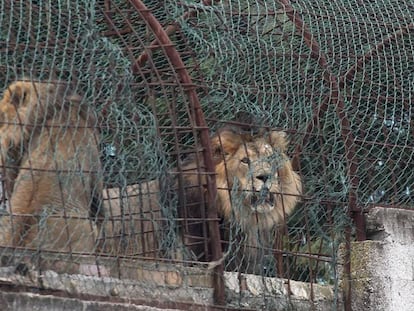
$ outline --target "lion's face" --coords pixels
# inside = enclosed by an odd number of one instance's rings
[[[299,199],[301,192],[301,184],[299,175],[293,171],[290,161],[285,153],[287,144],[285,133],[276,131],[255,136],[239,134],[226,130],[218,133],[212,140],[213,150],[215,155],[219,204],[220,213],[228,220],[234,217],[243,225],[247,226],[259,224],[264,230],[284,221],[284,216],[290,214]]]
[[[263,140],[249,143],[240,146],[236,152],[229,159],[227,165],[227,169],[230,173],[231,179],[229,183],[232,187],[233,191],[238,189],[237,194],[244,198],[243,203],[254,212],[263,213],[269,212],[275,208],[275,200],[276,193],[280,190],[278,186],[278,166],[282,166],[280,162],[287,161],[276,154],[272,146]]]

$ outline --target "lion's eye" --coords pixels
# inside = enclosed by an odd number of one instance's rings
[[[241,159],[241,162],[245,164],[250,164],[250,159],[247,157],[245,157]]]

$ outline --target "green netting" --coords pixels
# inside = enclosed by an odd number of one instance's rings
[[[413,33],[413,10],[409,2],[395,1],[272,1],[142,1],[168,34],[194,84],[211,134],[241,113],[253,114],[253,124],[287,132],[291,141],[287,152],[301,176],[304,187],[302,202],[288,219],[273,250],[264,250],[259,275],[332,285],[338,291],[337,251],[345,238],[346,228],[353,225],[351,217],[375,205],[409,208],[414,207],[412,163],[413,154],[412,99],[414,86]],[[185,249],[178,258],[175,251],[181,247],[177,219],[180,200],[172,180],[181,160],[186,160],[200,143],[190,99],[185,84],[167,52],[168,47],[157,42],[157,35],[131,1],[4,1],[0,1],[0,85],[3,90],[17,78],[70,81],[73,91],[83,95],[82,104],[96,113],[101,134],[99,143],[105,188],[104,197],[112,197],[116,203],[106,219],[112,228],[107,238],[119,244],[110,250],[110,258],[121,248],[127,258],[173,259],[186,264],[195,258]],[[229,271],[235,259],[229,252],[225,264]],[[230,243],[229,249],[237,249],[239,241],[235,238]],[[149,200],[156,202],[149,207],[144,204]],[[235,236],[240,228],[234,223]]]

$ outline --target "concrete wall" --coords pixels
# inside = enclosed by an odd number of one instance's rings
[[[367,214],[367,241],[359,242],[353,242],[351,246],[352,294],[352,310],[371,311],[393,310],[398,311],[414,311],[414,210],[407,210],[376,207]]]
[[[77,262],[68,264],[63,258],[57,260],[54,256],[54,262],[43,261],[42,273],[30,269],[26,275],[15,274],[15,267],[0,267],[0,302],[1,310],[125,310],[215,310],[213,300],[212,272],[204,266],[192,267],[132,260],[121,260],[115,265],[113,261],[99,258],[99,270],[95,258],[76,258]],[[414,211],[379,207],[371,210],[367,216],[368,240],[363,242],[353,242],[351,246],[351,265],[352,311],[379,311],[383,310],[414,311]],[[272,278],[226,272],[225,279],[227,306],[235,310],[245,308],[249,310],[343,310],[341,295],[334,291],[333,287]]]
[[[82,299],[62,297],[51,295],[43,295],[34,293],[22,292],[0,292],[0,302],[1,310],[35,311],[40,310],[55,311],[68,310],[75,311],[79,310],[86,311],[163,311],[179,311],[179,309],[163,309],[141,305],[137,305],[130,303],[124,303],[93,301]]]
[[[0,305],[4,306],[1,310],[72,310],[140,310],[136,307],[148,307],[142,310],[151,310],[155,307],[178,310],[213,310],[213,293],[211,272],[202,268],[144,264],[135,266],[135,274],[131,272],[131,277],[136,278],[121,280],[110,276],[102,277],[88,275],[57,273],[53,271],[43,271],[41,275],[37,272],[31,271],[25,276],[15,273],[14,267],[0,267]],[[255,310],[333,310],[334,294],[332,287],[313,284],[312,289],[310,284],[274,278],[264,278],[254,275],[240,275],[226,271],[225,276],[227,306],[236,310],[243,308]]]

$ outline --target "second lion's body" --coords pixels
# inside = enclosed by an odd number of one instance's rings
[[[95,249],[98,232],[96,220],[101,216],[100,204],[102,193],[102,176],[98,145],[98,133],[92,126],[94,118],[80,108],[80,96],[72,95],[64,84],[43,82],[17,81],[8,87],[0,103],[0,137],[1,159],[10,206],[10,217],[2,217],[2,244],[53,251],[70,252],[90,252]]]

